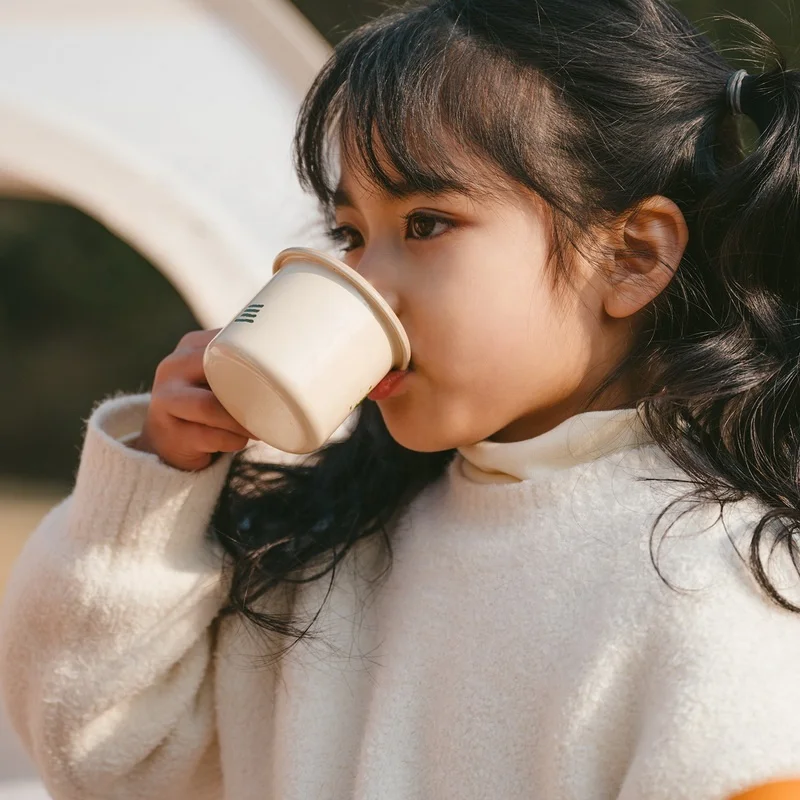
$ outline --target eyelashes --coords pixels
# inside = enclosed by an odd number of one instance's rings
[[[328,229],[326,233],[327,237],[343,251],[347,252],[356,249],[364,242],[355,243],[355,238],[360,239],[360,235],[356,229],[349,226],[343,225]]]
[[[425,241],[437,238],[442,235],[457,227],[457,223],[448,217],[428,212],[413,211],[403,217],[404,221],[405,238],[420,241]],[[354,226],[345,224],[331,228],[326,232],[327,237],[338,246],[343,252],[349,252],[363,246],[364,242],[362,235]]]

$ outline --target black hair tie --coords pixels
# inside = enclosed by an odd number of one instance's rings
[[[735,116],[745,115],[754,121],[760,133],[764,133],[773,121],[778,112],[778,106],[774,99],[765,91],[760,89],[760,80],[762,76],[748,74],[746,70],[742,69],[731,74],[727,82],[726,91],[726,98],[728,110]]]
[[[731,74],[728,80],[726,91],[728,109],[734,116],[743,115],[742,98],[742,90],[745,79],[749,76],[746,70],[742,69]]]

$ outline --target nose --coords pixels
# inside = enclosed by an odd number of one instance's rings
[[[391,258],[385,253],[374,252],[364,252],[356,267],[357,272],[370,283],[375,290],[380,294],[394,312],[399,315],[400,309],[400,296],[397,284],[397,270]]]

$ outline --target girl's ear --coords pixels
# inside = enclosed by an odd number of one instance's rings
[[[644,201],[616,227],[613,265],[604,302],[605,312],[613,318],[624,318],[632,316],[646,306],[662,292],[672,279],[682,259],[688,240],[688,229],[683,214],[673,201],[663,196],[652,196]]]

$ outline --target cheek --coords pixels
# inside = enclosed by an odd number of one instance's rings
[[[420,344],[421,372],[411,378],[406,393],[379,404],[389,431],[398,442],[409,449],[421,451],[443,450],[474,442],[492,435],[532,407],[550,404],[555,396],[564,392],[564,375],[576,375],[580,371],[566,358],[567,339],[558,318],[546,307],[533,300],[524,302],[518,297],[507,301],[502,315],[489,314],[485,308],[466,314],[450,312],[437,315],[436,335],[424,340],[425,351]]]
[[[429,364],[436,369],[431,378],[442,388],[479,390],[482,395],[494,387],[504,393],[515,384],[527,385],[532,374],[564,359],[574,347],[574,323],[559,305],[547,286],[535,277],[514,274],[512,279],[500,279],[496,282],[474,282],[468,291],[459,292],[458,302],[452,302],[454,294],[426,314],[423,326],[427,333],[424,339]]]
[[[586,334],[578,304],[556,295],[530,241],[523,246],[505,248],[502,260],[495,246],[482,254],[479,245],[459,254],[453,274],[432,271],[415,283],[413,297],[407,297],[407,324],[420,371],[407,392],[380,405],[391,435],[407,448],[424,451],[449,449],[488,437],[525,414],[557,404],[579,387],[587,364]]]

